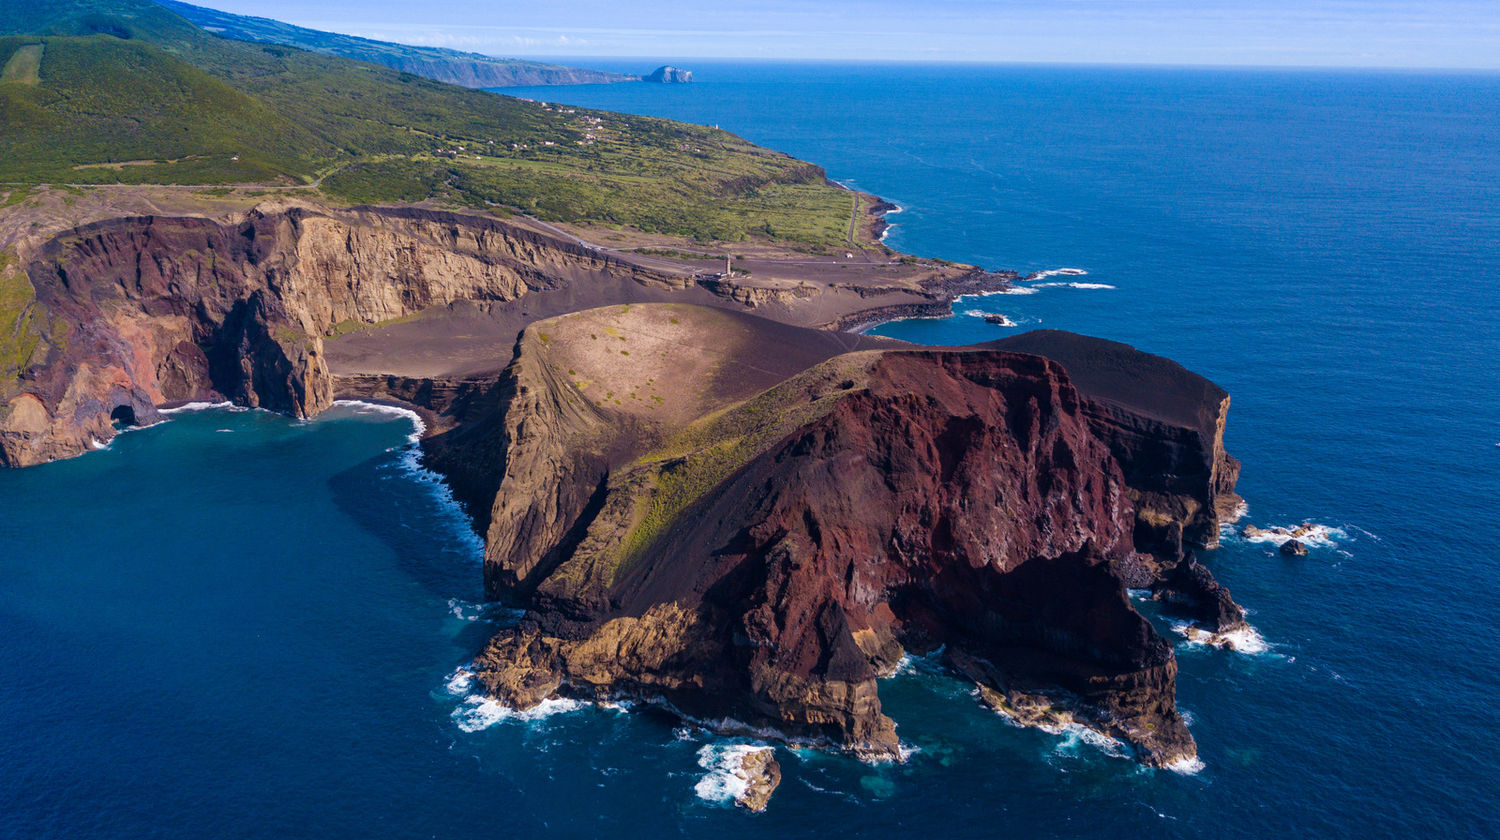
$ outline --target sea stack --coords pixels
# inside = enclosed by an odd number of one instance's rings
[[[689,83],[693,81],[691,71],[667,65],[663,65],[647,76],[643,77],[643,81],[661,83]]]

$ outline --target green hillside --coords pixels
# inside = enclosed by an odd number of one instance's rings
[[[0,182],[196,184],[320,182],[329,196],[359,202],[431,200],[476,208],[513,207],[549,220],[638,227],[646,231],[725,240],[765,237],[829,246],[841,243],[848,225],[852,197],[825,182],[820,169],[717,130],[669,121],[544,105],[436,82],[375,65],[283,46],[239,42],[216,37],[148,0],[43,0],[0,6],[0,67],[9,67],[20,50],[15,81],[0,81]]]
[[[315,159],[333,151],[313,133],[285,119],[268,106],[219,79],[146,45],[97,34],[86,38],[46,38],[40,45],[17,38],[0,38],[0,56],[40,52],[42,79],[31,83],[0,81],[0,181],[45,181],[83,183],[139,180],[204,183],[270,180],[281,176],[300,177],[313,170]]]
[[[433,79],[472,88],[561,84],[590,84],[636,81],[641,77],[530,61],[494,58],[485,55],[435,47],[425,47],[387,42],[300,27],[265,18],[238,15],[172,0],[157,0],[162,5],[208,31],[236,40],[280,44],[370,62]]]

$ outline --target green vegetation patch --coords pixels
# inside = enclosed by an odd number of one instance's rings
[[[7,381],[29,366],[41,344],[43,335],[42,314],[36,301],[34,289],[12,253],[0,250],[0,377]]]
[[[101,35],[84,38],[46,39],[46,79],[34,85],[0,85],[0,180],[33,183],[226,183],[298,177],[313,166],[308,155],[328,146],[256,99],[154,47]],[[1,54],[18,39],[0,39]]]
[[[44,49],[43,44],[28,44],[17,47],[0,72],[0,83],[11,83],[27,85],[37,85],[40,81],[40,70]]]
[[[824,250],[844,243],[851,222],[849,194],[828,183],[821,169],[716,129],[666,120],[533,102],[431,81],[385,67],[291,47],[220,39],[149,0],[52,0],[44,3],[0,4],[0,52],[17,77],[31,78],[31,58],[15,58],[22,49],[46,56],[36,83],[0,85],[0,180],[28,184],[318,184],[330,197],[354,203],[434,202],[504,213],[513,208],[548,221],[615,227],[706,241],[779,240]]]
[[[335,339],[363,330],[391,326],[415,321],[425,317],[427,310],[420,310],[406,315],[371,323],[353,319],[347,319],[331,325],[324,333],[326,338]]]
[[[628,468],[627,472],[639,470],[654,474],[651,490],[637,502],[637,522],[625,538],[612,576],[617,580],[654,545],[692,506],[756,456],[793,431],[827,413],[849,391],[838,383],[861,379],[868,354],[852,354],[818,365],[740,404],[700,418]]]

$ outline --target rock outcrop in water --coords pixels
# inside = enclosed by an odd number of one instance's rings
[[[500,633],[476,661],[476,676],[493,696],[522,709],[557,695],[649,698],[726,729],[769,726],[790,737],[831,744],[874,758],[900,755],[893,721],[881,711],[877,680],[908,654],[944,649],[948,661],[1024,722],[1020,709],[1046,710],[1043,719],[1077,721],[1131,744],[1145,763],[1164,765],[1193,756],[1194,744],[1175,707],[1173,650],[1132,607],[1125,585],[1149,585],[1207,612],[1206,593],[1239,610],[1207,572],[1161,535],[1188,533],[1186,525],[1143,533],[1134,501],[1166,479],[1146,472],[1143,452],[1125,452],[1118,430],[1129,408],[1116,402],[1108,418],[1056,360],[988,348],[917,350],[875,345],[840,353],[823,342],[827,335],[689,307],[647,306],[596,310],[534,324],[523,336],[495,417],[430,441],[434,466],[499,475],[468,502],[489,505],[485,575],[490,595],[521,597],[530,608],[518,628]],[[1198,442],[1206,459],[1222,444],[1217,437]],[[1165,360],[1131,351],[1146,371]],[[1135,424],[1142,447],[1151,425]]]
[[[691,71],[667,65],[658,68],[651,73],[643,77],[643,81],[659,83],[690,83],[694,79]]]

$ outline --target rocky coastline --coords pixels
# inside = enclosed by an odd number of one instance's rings
[[[444,476],[485,539],[485,593],[524,606],[525,618],[490,641],[471,667],[488,695],[521,710],[558,697],[648,700],[687,716],[881,760],[902,759],[896,723],[880,709],[879,682],[907,655],[943,650],[947,667],[978,685],[986,703],[1026,725],[1080,724],[1119,740],[1151,767],[1190,761],[1197,750],[1175,703],[1176,662],[1171,647],[1134,608],[1126,589],[1144,589],[1209,633],[1243,628],[1243,612],[1192,552],[1212,545],[1234,505],[1239,464],[1222,447],[1229,395],[1174,363],[1116,343],[1046,330],[967,348],[924,349],[848,330],[892,318],[948,315],[957,296],[1004,290],[1017,275],[941,264],[835,281],[716,276],[599,249],[516,223],[420,208],[266,206],[234,218],[136,217],[109,219],[59,232],[24,250],[21,269],[35,292],[42,340],[12,381],[0,382],[0,466],[25,466],[85,452],[126,424],[152,424],[169,403],[217,399],[312,417],[340,399],[387,401],[419,410],[426,424],[425,463]]]
[[[943,306],[953,289],[974,283],[974,269],[936,265],[855,282],[705,275],[700,269],[610,252],[512,222],[414,207],[333,209],[312,205],[269,205],[229,218],[133,216],[110,218],[63,230],[19,250],[23,260],[0,269],[32,287],[30,349],[0,386],[0,466],[25,466],[80,454],[112,439],[117,413],[143,425],[157,421],[156,406],[175,401],[226,400],[307,417],[326,409],[336,393],[355,394],[384,377],[410,380],[405,387],[419,403],[424,381],[497,380],[521,327],[540,318],[597,305],[676,300],[758,313],[805,326],[837,328],[863,311]],[[486,333],[490,341],[462,344],[444,318]],[[443,359],[464,358],[463,369],[443,369]],[[410,364],[417,355],[436,360],[426,367]]]

